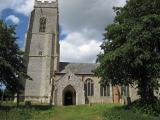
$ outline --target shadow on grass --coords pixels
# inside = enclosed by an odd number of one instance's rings
[[[0,110],[3,111],[9,111],[15,109],[32,109],[41,111],[48,110],[52,108],[53,108],[53,106],[47,105],[42,104],[32,105],[29,107],[24,106],[26,105],[19,105],[17,108],[16,104],[11,104],[13,105],[10,104],[6,105],[8,104],[2,104],[4,105],[0,105]]]
[[[160,115],[158,114],[152,114],[152,112],[149,112],[153,110],[151,109],[147,109],[147,110],[142,107],[139,107],[139,108],[136,106],[135,105],[136,102],[128,106],[115,106],[115,107],[105,111],[103,113],[104,120],[160,120]]]

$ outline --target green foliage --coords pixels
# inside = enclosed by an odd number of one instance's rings
[[[17,109],[16,104],[15,106],[12,102],[12,104],[8,104],[6,107],[5,105],[1,106],[0,111],[0,120],[45,120],[43,119],[48,120],[53,117],[53,109],[51,108],[47,105],[33,105],[32,108],[26,108],[22,103]],[[52,115],[50,114],[51,112],[52,114]]]
[[[35,104],[30,108],[25,108],[24,104],[22,102],[19,107],[20,108],[16,108],[14,104],[7,104],[7,106],[4,104],[0,109],[0,120],[6,120],[4,119],[11,120],[102,120],[102,114],[105,109],[110,109],[114,107],[116,105],[111,104],[95,105],[90,106],[88,105],[76,106],[58,107],[51,107],[47,105],[41,105]]]
[[[113,24],[107,26],[105,30],[104,37],[104,42],[101,47],[103,51],[102,53],[98,55],[98,59],[97,60],[100,64],[98,68],[94,71],[96,75],[102,78],[102,83],[107,83],[111,82],[113,85],[118,84],[122,85],[123,84],[129,84],[133,85],[134,83],[138,84],[139,94],[141,97],[143,102],[147,102],[148,103],[154,99],[156,100],[154,96],[153,90],[158,89],[159,85],[158,78],[160,78],[160,0],[128,0],[126,5],[122,8],[118,7],[115,7],[116,16]]]
[[[16,37],[15,30],[15,26],[7,26],[4,22],[0,20],[0,83],[3,83],[6,87],[7,89],[12,91],[13,93],[18,92],[23,89],[23,87],[21,83],[23,77],[24,79],[29,77],[26,73],[26,68],[23,63],[23,52],[21,51],[16,43]]]
[[[134,112],[131,110],[127,110],[122,107],[114,107],[116,108],[109,109],[103,112],[105,113],[103,113],[104,119],[102,120],[152,120],[150,119],[155,120],[159,120],[160,118],[158,117],[156,117],[142,113],[141,114],[138,110],[138,112]]]
[[[148,115],[147,115],[138,111],[136,112],[131,111],[133,110],[126,110],[123,106],[119,105],[111,104],[94,104],[91,106],[87,105],[75,106],[59,107],[55,106],[56,107],[51,107],[47,105],[41,105],[35,104],[30,108],[25,108],[24,104],[22,102],[19,107],[20,108],[16,108],[14,104],[10,104],[4,105],[0,107],[0,120],[6,120],[4,119],[11,120],[152,120],[160,120],[158,119],[160,118]]]
[[[28,120],[32,117],[31,116],[30,110],[25,109],[21,110],[23,109],[13,108],[15,109],[3,111],[1,114],[0,120],[1,119],[2,120],[6,120],[4,119],[9,120]]]
[[[156,101],[156,102],[149,105],[147,104],[143,105],[145,104],[140,104],[142,103],[138,100],[134,102],[130,105],[126,107],[129,108],[134,112],[144,114],[158,116],[160,117],[160,101]]]

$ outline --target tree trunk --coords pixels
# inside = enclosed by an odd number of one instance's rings
[[[138,86],[139,91],[138,91],[141,98],[141,103],[144,104],[149,104],[153,103],[153,102],[155,99],[156,98],[154,94],[154,90],[152,84],[151,85],[151,80],[149,79],[141,79],[140,81],[139,79]]]
[[[1,103],[3,103],[4,95],[4,91],[3,89],[1,99]]]
[[[17,92],[17,108],[19,105],[19,92]]]

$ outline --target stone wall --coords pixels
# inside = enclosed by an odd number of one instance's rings
[[[78,105],[85,104],[85,100],[84,91],[84,85],[82,81],[76,76],[73,73],[69,72],[67,73],[62,77],[59,79],[55,80],[54,98],[54,102],[53,104],[57,105],[61,105],[62,107],[63,103],[63,91],[66,87],[70,85],[71,86],[75,89],[76,93],[76,105]]]
[[[78,95],[80,96],[78,101],[83,101],[79,103],[77,103],[77,105],[87,103],[113,103],[112,88],[111,84],[110,87],[110,96],[101,96],[100,93],[100,78],[96,77],[93,75],[74,75],[74,73],[69,72],[69,73],[57,75],[56,76],[54,79],[55,79],[55,92],[54,97],[55,101],[55,105],[63,105],[63,90],[66,86],[71,85],[76,89],[78,90]],[[85,97],[84,94],[84,83],[86,79],[90,79],[93,80],[94,84],[94,94],[93,96],[89,96]],[[133,101],[139,98],[137,94],[137,90],[133,87],[130,86],[129,89],[129,96],[131,97],[131,101]],[[120,103],[124,104],[124,100],[121,96],[120,101]],[[70,76],[74,76],[69,79],[71,80],[68,80],[69,75]],[[119,89],[121,93],[121,89],[119,87]],[[87,102],[86,100],[87,98]]]
[[[27,71],[28,75],[33,79],[31,80],[27,80],[24,82],[25,90],[24,94],[25,96],[25,100],[38,101],[36,102],[42,101],[47,102],[46,97],[48,97],[49,93],[49,87],[52,74],[53,76],[53,71],[58,70],[53,68],[57,68],[59,61],[59,43],[58,39],[56,35],[58,28],[58,6],[57,2],[53,2],[49,3],[50,2],[44,2],[44,3],[36,1],[34,9],[32,12],[30,19],[29,29],[26,40],[25,44],[26,44],[25,50],[26,54],[25,58],[27,67]],[[46,19],[46,28],[45,32],[41,32],[39,31],[40,23],[40,21],[39,23],[41,17],[45,17]]]
[[[27,71],[28,75],[33,79],[24,81],[25,92],[24,92],[23,96],[25,96],[25,101],[44,102],[49,103],[49,101],[51,93],[51,78],[52,78],[54,83],[53,90],[53,104],[58,105],[63,105],[63,91],[67,86],[71,86],[75,89],[76,93],[76,105],[85,104],[86,102],[87,104],[86,99],[88,99],[88,103],[111,103],[113,102],[112,95],[112,88],[110,84],[110,96],[100,96],[100,78],[96,77],[92,74],[91,73],[91,68],[89,64],[79,64],[74,68],[76,69],[80,68],[84,68],[84,74],[76,74],[68,70],[67,73],[60,74],[56,74],[55,77],[53,72],[58,71],[59,63],[59,52],[58,29],[59,22],[58,17],[58,3],[56,2],[40,2],[36,1],[35,4],[34,9],[31,14],[29,27],[28,32],[25,43],[25,51],[26,53],[25,58],[27,67]],[[94,95],[92,96],[85,97],[84,90],[84,82],[88,79],[92,79],[94,83]],[[42,33],[43,32],[39,32],[39,21],[41,17],[45,17],[46,19],[46,31]],[[130,95],[132,100],[136,100],[138,98],[136,89],[130,87]]]

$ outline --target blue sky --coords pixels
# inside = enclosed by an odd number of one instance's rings
[[[12,24],[10,25],[16,24],[11,21],[13,20],[6,20],[6,18],[10,15],[14,15],[20,19],[20,21],[17,25],[16,30],[17,38],[17,42],[20,48],[22,48],[24,44],[24,40],[25,32],[27,31],[28,21],[28,17],[20,13],[17,13],[15,12],[11,9],[6,9],[2,11],[1,19],[3,19],[8,25]]]
[[[25,35],[26,34],[28,25],[29,17],[24,15],[20,13],[15,12],[11,9],[6,9],[2,11],[2,15],[0,17],[2,19],[9,25],[16,25],[16,31],[17,43],[21,49],[22,48],[24,47],[24,43]],[[17,17],[18,19],[19,17],[20,22],[17,24],[15,24],[12,20],[8,19],[10,20],[5,19],[9,16],[12,15],[13,15]],[[59,31],[60,32],[59,39],[62,40],[66,38],[67,34],[63,33],[62,34],[63,29],[61,25]]]
[[[96,61],[97,53],[98,55],[101,51],[100,46],[102,43],[104,28],[109,24],[113,22],[114,14],[113,9],[112,11],[113,6],[122,6],[124,5],[126,0],[59,0],[59,10],[60,22],[59,20],[60,26],[60,52],[61,50],[60,59],[61,61],[72,62],[92,62],[92,63]],[[27,30],[28,22],[30,13],[33,9],[34,4],[34,0],[0,0],[0,18],[4,20],[7,24],[12,24],[16,23],[17,24],[16,31],[18,39],[17,40],[18,45],[22,48],[24,47],[24,37]],[[41,1],[45,1],[43,0],[38,0]],[[51,1],[53,0],[48,0]]]
[[[60,61],[71,62],[90,63],[94,63],[96,60],[97,56],[101,51],[100,46],[102,43],[103,36],[104,30],[107,25],[112,23],[115,15],[112,9],[114,5],[115,6],[122,6],[125,4],[126,0],[57,0],[59,1],[60,31],[60,38],[59,36],[60,42]],[[27,31],[28,23],[30,14],[33,9],[34,3],[35,0],[0,0],[0,19],[3,19],[8,25],[13,24],[17,24],[16,31],[17,38],[17,42],[20,48],[24,47],[25,34]],[[37,0],[40,1],[45,1],[43,0]]]

